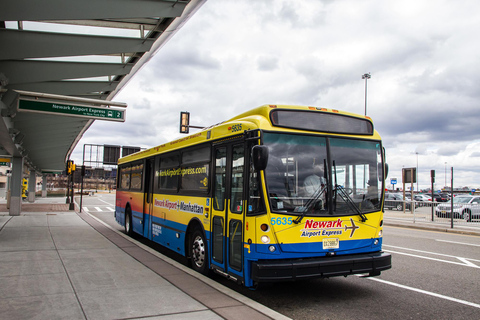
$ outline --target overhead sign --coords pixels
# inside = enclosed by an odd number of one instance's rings
[[[41,101],[24,100],[20,99],[18,105],[18,111],[35,112],[53,114],[61,114],[71,116],[102,120],[125,122],[125,110],[87,106],[75,105]]]
[[[417,177],[416,168],[402,168],[403,178],[402,177],[403,183],[416,183],[417,179]]]
[[[0,158],[0,166],[10,166],[11,160],[10,158]]]

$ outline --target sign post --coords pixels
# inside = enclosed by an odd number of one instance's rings
[[[391,191],[395,191],[395,186],[397,183],[397,178],[391,178],[391,182],[390,182],[393,186],[393,190]]]

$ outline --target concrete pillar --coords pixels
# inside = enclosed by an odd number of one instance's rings
[[[35,171],[31,170],[30,173],[29,177],[28,192],[28,202],[33,203],[35,202],[36,186],[36,175]]]
[[[23,157],[12,157],[12,172],[10,190],[10,203],[9,212],[10,216],[17,216],[21,214],[22,196],[22,189],[23,167]]]
[[[41,197],[43,198],[47,197],[47,175],[44,174],[42,177],[42,192]]]

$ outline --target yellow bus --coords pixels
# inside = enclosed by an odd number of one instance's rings
[[[361,274],[375,277],[382,271],[391,268],[391,256],[382,251],[384,182],[386,177],[385,156],[380,137],[374,129],[372,120],[368,117],[326,108],[278,105],[264,105],[191,135],[119,159],[118,171],[115,218],[128,234],[136,233],[187,257],[193,269],[204,274],[214,271],[249,287],[265,282]]]

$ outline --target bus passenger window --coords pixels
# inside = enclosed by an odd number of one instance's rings
[[[179,177],[181,173],[180,162],[179,155],[171,155],[173,156],[163,157],[160,160],[160,167],[159,174],[158,187],[161,189],[173,190],[177,190],[178,186]]]
[[[124,167],[120,168],[120,172],[119,176],[120,178],[120,189],[127,190],[129,190],[130,186],[131,167],[129,165],[128,167]]]
[[[215,210],[222,211],[224,210],[225,194],[225,183],[226,161],[226,148],[220,148],[216,150],[216,157],[215,161],[216,165],[215,170],[214,192],[213,207]]]
[[[131,187],[130,185],[131,190],[137,190],[137,191],[142,189],[143,173],[143,163],[140,164],[132,166],[131,171]]]
[[[229,263],[232,268],[238,271],[242,271],[242,254],[243,250],[242,227],[242,222],[237,220],[231,220],[229,224]]]
[[[231,192],[230,207],[230,211],[234,213],[241,213],[243,209],[242,201],[243,199],[243,181],[244,159],[244,149],[243,145],[238,145],[233,148],[233,152],[231,181]]]

